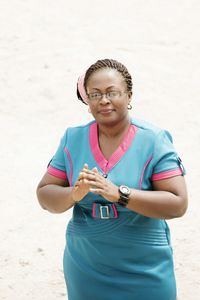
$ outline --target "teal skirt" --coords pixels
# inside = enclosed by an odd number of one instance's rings
[[[118,219],[112,219],[72,218],[68,225],[66,236],[66,245],[64,253],[64,272],[68,295],[69,300],[150,300],[176,300],[176,287],[173,264],[172,249],[170,243],[169,229],[165,221],[147,218],[142,216],[133,218],[133,213],[121,213]]]

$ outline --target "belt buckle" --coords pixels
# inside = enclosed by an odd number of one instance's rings
[[[96,219],[114,219],[118,218],[118,213],[116,207],[117,206],[113,203],[111,204],[110,202],[109,204],[105,203],[93,202],[92,207],[92,217]]]
[[[106,205],[101,205],[100,208],[100,215],[101,219],[109,219],[110,218],[109,211],[109,207]],[[104,216],[103,211],[104,209],[106,212],[106,216]]]

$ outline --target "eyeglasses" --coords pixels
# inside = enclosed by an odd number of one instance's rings
[[[102,99],[104,95],[105,95],[108,100],[113,100],[118,98],[122,96],[122,95],[127,93],[125,90],[124,92],[118,91],[111,91],[106,93],[102,93],[96,92],[87,94],[88,97],[90,101],[98,100],[98,101]]]

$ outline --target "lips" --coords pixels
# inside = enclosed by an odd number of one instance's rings
[[[112,110],[114,109],[103,109],[99,110],[99,113],[105,115],[109,114],[114,111]]]

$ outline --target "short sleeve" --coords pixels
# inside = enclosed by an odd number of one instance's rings
[[[177,153],[174,147],[173,142],[171,135],[168,131],[162,130],[158,135],[156,138],[153,156],[152,163],[153,161],[153,172],[151,180],[153,181],[160,180],[180,175],[185,175],[185,169],[183,166],[182,162]]]
[[[64,151],[66,143],[66,135],[67,137],[66,131],[65,133],[62,138],[61,137],[60,143],[56,152],[51,160],[48,165],[47,170],[48,173],[54,176],[62,179],[67,180],[67,175],[65,163],[65,156]]]

